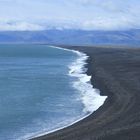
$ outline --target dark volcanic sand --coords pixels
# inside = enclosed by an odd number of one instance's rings
[[[102,95],[107,95],[108,97],[103,106],[102,106],[95,112],[91,115],[85,119],[71,126],[66,128],[39,138],[36,138],[36,140],[140,140],[140,49],[136,48],[135,49],[125,48],[115,48],[107,47],[109,48],[99,47],[69,47],[67,48],[77,49],[84,52],[90,56],[88,60],[88,65],[87,63],[88,70],[88,74],[93,76],[91,80],[94,87],[100,89]]]

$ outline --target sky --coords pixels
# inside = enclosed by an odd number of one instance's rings
[[[54,28],[62,30],[63,29],[72,29],[95,30],[121,30],[132,29],[132,28],[136,29],[140,28],[140,0],[0,0],[0,31],[9,30],[13,31],[14,30],[44,30]]]

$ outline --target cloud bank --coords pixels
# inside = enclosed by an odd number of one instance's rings
[[[129,29],[136,28],[134,29],[140,28],[140,0],[72,0],[68,1],[64,0],[23,0],[25,1],[17,0],[0,0],[0,31],[9,30],[13,31],[14,30],[21,30],[19,31],[28,30],[44,30],[52,28],[63,29],[72,29],[95,30],[120,30]]]
[[[32,31],[45,30],[45,28],[44,27],[37,24],[35,24],[24,22],[7,22],[5,23],[1,22],[0,25],[0,31]]]

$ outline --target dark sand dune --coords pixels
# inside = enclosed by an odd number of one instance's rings
[[[94,87],[100,89],[102,95],[107,95],[108,97],[103,106],[102,106],[95,112],[91,115],[85,119],[69,127],[39,138],[36,138],[36,140],[140,140],[140,49],[136,48],[135,49],[125,48],[120,48],[88,47],[71,47],[69,48],[77,49],[86,53],[90,56],[88,60],[88,64],[87,65],[88,69],[87,73],[92,76],[91,81]]]

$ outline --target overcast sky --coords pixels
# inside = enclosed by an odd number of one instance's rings
[[[140,0],[0,0],[0,30],[42,30],[54,27],[60,29],[64,29],[62,28],[68,29],[72,28],[73,29],[98,30],[118,30],[136,28],[140,28]]]

